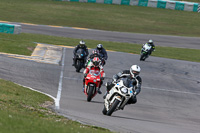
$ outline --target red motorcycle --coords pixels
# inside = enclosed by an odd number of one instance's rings
[[[96,95],[101,82],[101,80],[100,71],[98,70],[90,70],[85,79],[85,83],[84,92],[87,97],[87,101],[90,102],[92,98]]]

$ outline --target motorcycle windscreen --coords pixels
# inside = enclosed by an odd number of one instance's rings
[[[98,70],[90,70],[89,73],[94,76],[96,76],[100,75],[100,71]]]

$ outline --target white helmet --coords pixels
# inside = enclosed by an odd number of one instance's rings
[[[103,45],[102,44],[98,44],[97,47],[97,49],[102,49],[103,47]]]
[[[154,41],[150,39],[148,42],[150,44],[154,43],[152,42]]]
[[[134,78],[138,76],[141,70],[141,68],[137,65],[132,65],[130,69],[131,76]]]
[[[85,44],[85,43],[82,39],[79,43],[80,46],[84,46]]]

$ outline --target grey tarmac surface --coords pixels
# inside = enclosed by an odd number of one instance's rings
[[[38,25],[23,23],[10,22],[8,23],[14,24],[18,24],[22,26],[22,32],[26,33],[45,34],[43,35],[59,36],[73,38],[87,39],[96,40],[110,41],[131,43],[142,44],[146,43],[149,39],[153,39],[155,43],[156,46],[176,47],[183,48],[200,49],[200,37],[185,37],[175,36],[161,35],[141,34],[136,33],[116,32],[99,30],[89,29],[75,28],[58,26]]]
[[[155,43],[156,46],[161,46],[174,47],[185,48],[200,49],[200,38],[196,37],[185,37],[175,36],[171,36],[144,34],[116,32],[99,30],[85,29],[77,29],[69,27],[63,27],[61,28],[48,26],[40,25],[35,26],[29,25],[23,25],[22,23],[22,32],[27,33],[33,33],[49,35],[56,36],[60,36],[72,38],[88,39],[95,40],[99,40],[117,42],[122,42],[131,43],[142,44],[146,43],[149,39],[153,39]]]
[[[119,132],[144,133],[198,133],[200,132],[200,111],[200,63],[153,57],[148,58],[145,62],[139,62],[139,55],[116,52],[108,52],[108,61],[104,68],[106,75],[105,83],[111,80],[112,75],[124,69],[129,69],[132,64],[139,64],[142,70],[140,74],[143,80],[142,89],[141,93],[138,96],[138,104],[126,106],[124,110],[114,112],[112,116],[104,116],[101,112],[103,108],[103,95],[97,95],[90,103],[86,101],[86,97],[82,91],[82,83],[83,73],[75,73],[75,68],[71,66],[72,62],[72,49],[66,48],[64,65],[62,90],[60,104],[60,110],[57,110],[60,114],[70,118],[87,124],[94,125],[110,129],[110,130]],[[30,87],[49,94],[56,98],[57,95],[61,70],[61,65],[38,63],[38,62],[22,59],[11,58],[6,55],[0,54],[0,78],[6,79],[19,84]],[[172,37],[170,36],[155,36],[158,37],[153,39],[154,35],[149,35],[122,33],[110,32],[95,30],[83,30],[70,28],[66,27],[62,29],[48,26],[39,26],[22,24],[22,32],[31,33],[70,37],[88,39],[129,42],[138,43],[145,43],[148,35],[152,39],[157,40],[156,45],[182,47],[200,49],[199,44],[199,38]],[[102,86],[103,94],[105,91],[105,86]]]
[[[106,75],[105,83],[111,80],[112,75],[124,69],[129,69],[132,64],[136,64],[140,65],[142,70],[140,74],[143,80],[142,89],[141,93],[138,96],[138,103],[134,105],[129,105],[125,107],[125,109],[113,113],[112,117],[104,116],[101,112],[103,108],[103,95],[98,95],[90,102],[86,102],[86,97],[82,91],[82,83],[83,73],[75,73],[75,68],[71,66],[72,62],[72,57],[71,57],[73,49],[69,48],[66,48],[64,65],[62,89],[59,114],[63,115],[69,118],[88,124],[107,128],[113,131],[121,132],[142,133],[167,133],[171,132],[176,133],[200,133],[199,123],[200,124],[200,77],[199,79],[200,71],[200,63],[153,57],[148,58],[145,62],[139,62],[139,55],[116,52],[108,52],[108,61],[104,68]],[[60,65],[40,63],[33,61],[11,58],[4,55],[0,55],[0,78],[12,81],[44,92],[56,97],[58,89],[58,86],[61,69]],[[105,86],[102,86],[103,94],[105,91]]]

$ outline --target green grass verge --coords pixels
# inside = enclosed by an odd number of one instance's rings
[[[200,23],[200,18],[198,13],[194,12],[180,11],[174,10],[170,10],[155,8],[134,6],[120,5],[100,4],[90,3],[68,2],[62,2],[50,0],[1,0],[0,8],[1,16],[0,20],[15,22],[25,22],[37,24],[53,25],[74,27],[78,27],[96,29],[106,30],[113,31],[119,31],[140,33],[155,34],[175,35],[182,36],[195,36],[200,37],[200,29],[199,31]]]
[[[80,40],[80,39],[67,38],[63,37],[59,37],[43,35],[31,34],[23,33],[16,35],[1,33],[0,34],[0,52],[10,53],[14,54],[31,55],[32,52],[36,45],[36,44],[32,42],[37,42],[44,43],[58,45],[72,46],[76,46]],[[151,55],[154,56],[168,58],[183,60],[191,61],[196,62],[200,62],[200,50],[198,49],[175,48],[171,47],[164,47],[156,46],[156,51]],[[104,47],[108,50],[131,53],[138,54],[140,54],[140,52],[142,44],[121,43],[115,42],[102,41],[92,40],[84,40],[89,48],[96,48],[97,43],[102,43]]]
[[[79,133],[107,133],[111,132],[107,130],[102,128],[91,126],[87,126],[67,119],[61,116],[57,115],[45,106],[50,104],[48,103],[53,103],[52,99],[45,95],[32,91],[28,89],[15,84],[11,82],[0,79],[0,133],[36,133]]]

